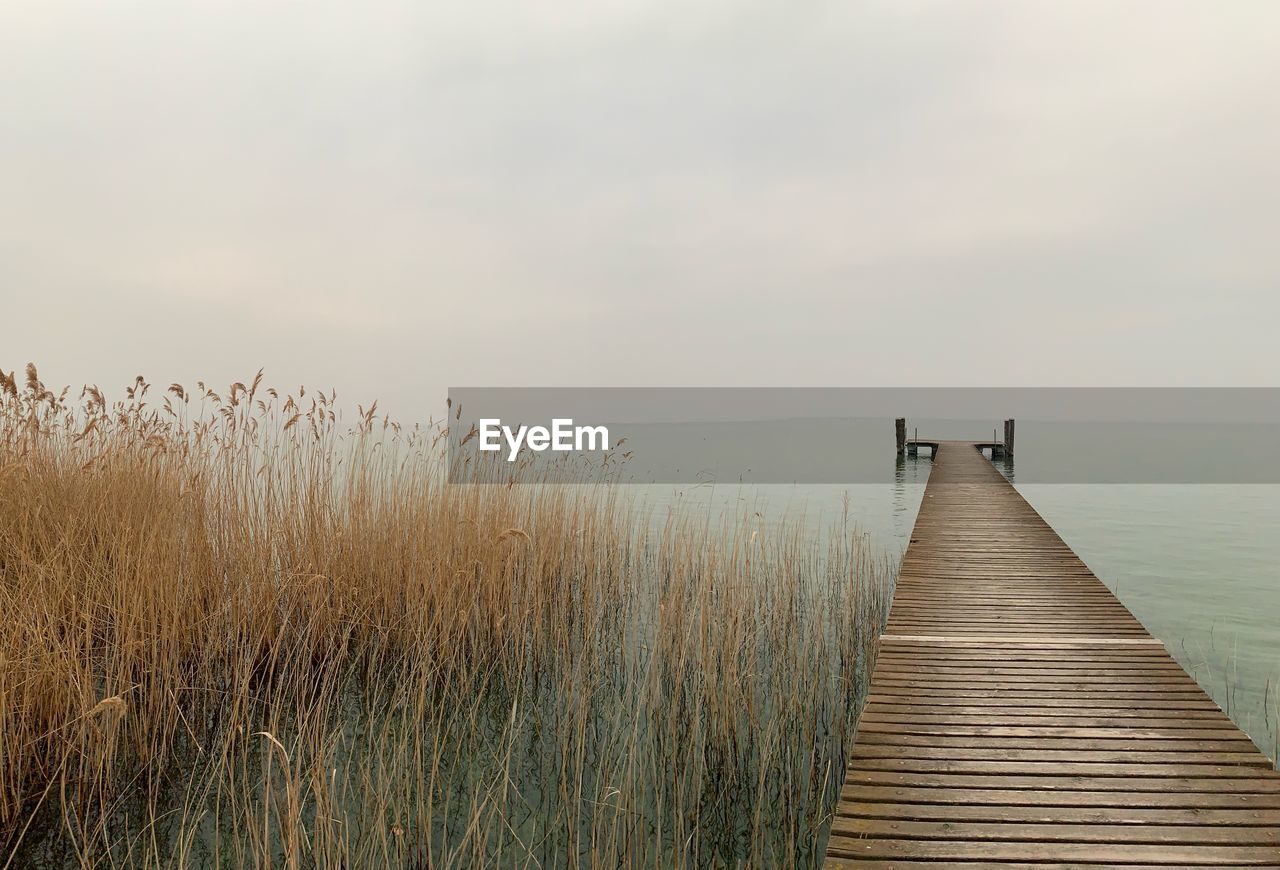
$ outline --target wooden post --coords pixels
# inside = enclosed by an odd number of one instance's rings
[[[905,450],[906,435],[905,418],[895,418],[895,434],[897,454],[901,456]]]
[[[1005,451],[1006,457],[1012,457],[1014,452],[1015,419],[1011,418],[1006,421]]]

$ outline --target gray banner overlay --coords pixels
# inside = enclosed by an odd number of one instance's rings
[[[449,460],[451,481],[515,484],[545,482],[828,484],[893,483],[904,462],[929,462],[927,448],[916,458],[897,454],[895,418],[905,418],[907,439],[1004,442],[1004,420],[1015,420],[1014,452],[996,464],[1018,483],[1280,483],[1280,388],[455,388],[450,390]]]

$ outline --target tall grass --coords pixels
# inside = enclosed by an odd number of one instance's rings
[[[255,379],[225,392],[174,385],[157,396],[141,378],[114,404],[92,386],[76,398],[50,392],[32,368],[0,382],[0,835],[6,866],[504,867],[804,865],[818,862],[885,597],[888,567],[844,533],[819,546],[802,528],[764,526],[750,515],[722,522],[649,512],[619,488],[448,483],[441,428],[404,430],[369,409],[347,426],[324,393],[281,394]]]

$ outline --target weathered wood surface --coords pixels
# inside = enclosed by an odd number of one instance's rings
[[[1280,866],[1280,774],[974,446],[966,441],[941,443],[902,567],[828,845],[827,866],[932,866]]]

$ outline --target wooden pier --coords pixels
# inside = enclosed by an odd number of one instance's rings
[[[1223,866],[1280,866],[1280,774],[979,451],[975,442],[940,442],[931,473],[902,567],[828,845],[827,866]]]

